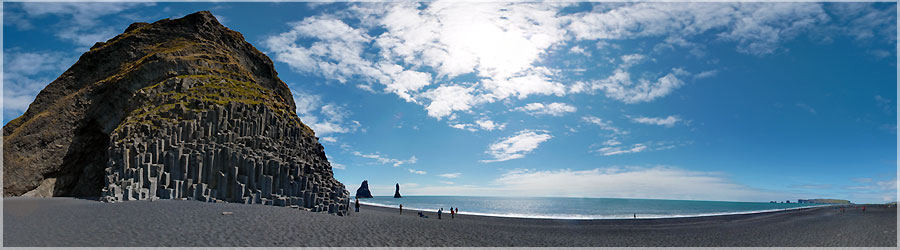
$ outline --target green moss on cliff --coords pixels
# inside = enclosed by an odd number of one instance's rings
[[[134,110],[119,127],[144,124],[156,129],[161,124],[166,124],[188,119],[184,117],[174,117],[175,112],[171,112],[179,104],[189,112],[201,113],[206,111],[200,104],[205,107],[222,106],[232,103],[241,103],[251,105],[263,105],[275,114],[291,121],[302,128],[308,134],[314,136],[314,131],[304,124],[300,120],[287,104],[271,91],[252,82],[235,80],[227,77],[216,75],[179,75],[143,89],[142,91],[151,92],[155,101],[164,104],[157,104],[152,108]],[[186,90],[177,91],[173,90],[162,90],[161,86],[176,79],[195,79],[202,83]]]

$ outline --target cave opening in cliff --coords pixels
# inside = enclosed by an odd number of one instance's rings
[[[103,131],[102,126],[95,120],[93,119],[76,129],[72,142],[63,160],[63,166],[60,171],[55,174],[56,182],[53,189],[53,196],[86,197],[99,197],[104,184],[103,179],[105,175],[105,169],[108,158],[109,134]]]

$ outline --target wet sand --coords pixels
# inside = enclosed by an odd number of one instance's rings
[[[397,209],[369,206],[363,206],[360,213],[351,212],[350,216],[341,217],[281,207],[172,200],[104,203],[86,199],[64,198],[15,198],[3,199],[3,245],[7,247],[28,246],[53,246],[57,247],[194,246],[274,247],[287,246],[471,246],[480,247],[503,246],[677,246],[769,247],[774,246],[871,247],[897,247],[897,208],[869,207],[866,212],[849,208],[842,214],[830,207],[756,214],[664,219],[573,220],[510,218],[465,215],[458,215],[452,220],[446,212],[440,221],[434,212],[426,212],[428,219],[417,217],[416,211],[406,210],[401,216]]]

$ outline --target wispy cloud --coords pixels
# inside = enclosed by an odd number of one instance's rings
[[[631,118],[632,121],[638,123],[651,125],[655,125],[669,127],[673,127],[677,123],[683,120],[678,116],[669,116],[664,118],[650,117],[646,117],[640,116]]]
[[[410,169],[408,169],[409,172],[414,174],[423,175],[427,174],[427,172],[425,171]]]
[[[296,112],[302,122],[314,130],[316,135],[320,136],[337,133],[354,133],[361,125],[358,121],[347,119],[353,114],[344,107],[335,103],[323,103],[321,96],[299,91],[291,90],[296,107]],[[323,137],[322,141],[335,143],[336,139],[332,137]]]
[[[518,107],[511,110],[514,111],[519,111],[527,113],[534,116],[543,115],[557,116],[561,116],[567,113],[577,112],[577,108],[568,104],[555,102],[546,104],[542,103],[529,103],[522,107]]]
[[[389,164],[393,166],[393,167],[397,167],[404,164],[414,164],[418,161],[417,157],[413,156],[406,160],[402,160],[388,157],[377,152],[375,153],[365,153],[358,151],[352,149],[352,147],[346,144],[342,144],[341,147],[344,151],[356,156],[364,158],[371,159],[375,160],[374,164],[382,164],[380,165]]]
[[[605,156],[633,153],[638,153],[647,150],[649,146],[639,143],[628,147],[616,146],[607,147],[603,147],[595,151],[596,152],[600,153]]]
[[[586,116],[581,118],[583,121],[600,127],[600,129],[610,131],[614,134],[628,134],[629,132],[624,130],[620,130],[620,129],[614,126],[612,126],[612,122],[608,120],[605,120],[601,118],[593,116]]]
[[[3,96],[3,105],[4,113],[11,114],[19,114],[23,113],[41,90],[51,82],[69,66],[74,62],[74,58],[70,58],[61,53],[55,52],[24,52],[19,49],[6,49],[4,53]]]
[[[608,156],[626,154],[645,152],[664,150],[672,149],[678,147],[690,144],[690,142],[683,143],[671,142],[667,141],[638,143],[629,145],[625,145],[618,141],[617,138],[613,138],[602,143],[600,148],[590,152],[594,152],[599,153],[604,156]]]
[[[76,45],[86,48],[91,46],[95,43],[108,40],[121,31],[119,27],[104,25],[102,18],[140,7],[155,5],[151,2],[137,3],[125,3],[105,2],[101,3],[77,2],[47,3],[39,2],[26,2],[21,4],[21,8],[24,14],[15,20],[17,28],[30,29],[34,25],[28,20],[50,16],[57,16],[60,21],[57,25],[50,26],[57,37],[63,40],[71,42]]]
[[[476,121],[477,126],[483,130],[489,131],[498,130],[503,130],[506,126],[506,124],[499,124],[492,121],[486,118],[483,118]]]
[[[456,178],[462,175],[461,173],[449,173],[445,174],[442,174],[438,175],[438,176],[446,178]]]
[[[676,68],[671,72],[655,80],[643,78],[638,79],[636,82],[632,79],[631,74],[623,69],[618,69],[611,75],[603,79],[586,82],[578,82],[570,86],[569,93],[577,93],[598,91],[603,91],[607,97],[629,104],[644,102],[648,102],[667,95],[679,88],[685,83],[677,77],[686,73]]]
[[[485,160],[481,160],[481,162],[496,162],[522,158],[527,154],[536,149],[542,143],[552,138],[546,131],[538,130],[522,130],[513,136],[507,137],[490,145],[486,153],[490,155],[495,159]]]
[[[718,70],[710,70],[708,71],[704,71],[694,75],[694,79],[703,79],[712,77],[717,75],[718,74]]]

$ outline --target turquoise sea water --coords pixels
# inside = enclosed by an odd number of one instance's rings
[[[749,213],[815,206],[820,204],[775,203],[673,200],[639,199],[599,198],[549,198],[527,197],[477,197],[455,196],[407,196],[397,199],[390,197],[379,197],[364,199],[360,199],[360,203],[370,205],[392,207],[396,208],[399,204],[403,204],[404,209],[431,211],[436,211],[442,207],[447,213],[450,207],[458,207],[461,214],[468,214],[510,217],[538,218],[581,219],[625,219],[632,218],[636,214],[638,218],[658,218],[704,216]]]

